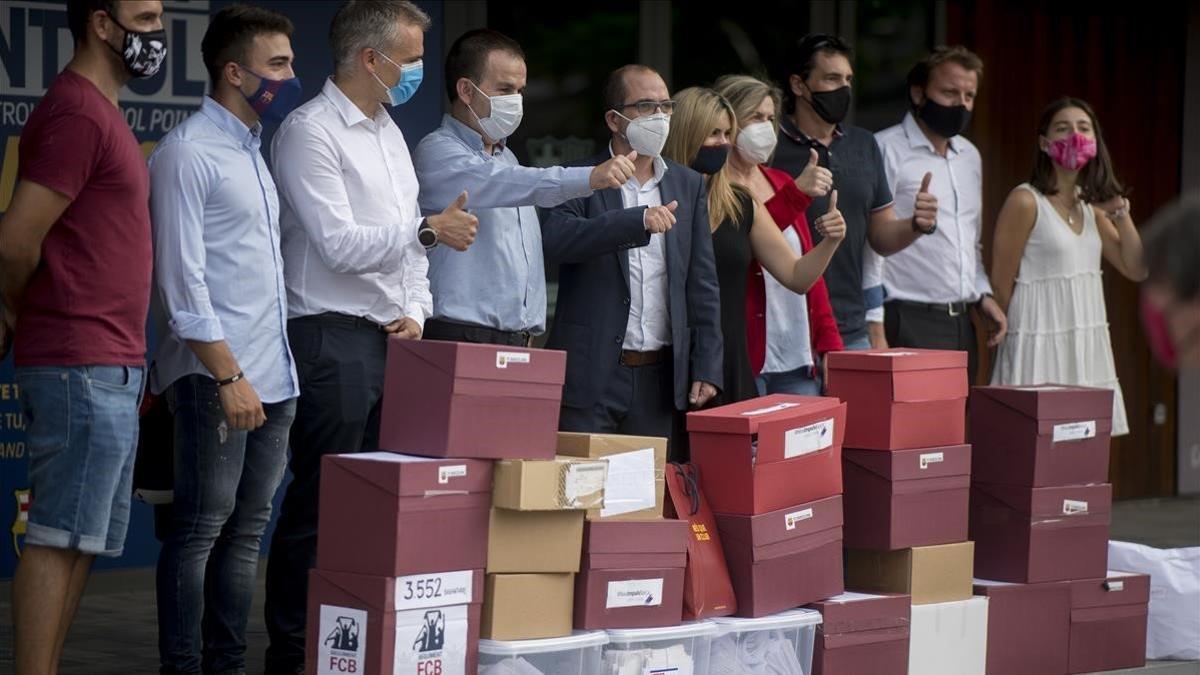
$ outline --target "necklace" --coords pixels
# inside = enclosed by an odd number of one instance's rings
[[[1075,208],[1079,201],[1078,197],[1067,205],[1062,205],[1060,200],[1058,205],[1062,207],[1066,215],[1066,221],[1069,227],[1074,228],[1074,221],[1073,219]]]

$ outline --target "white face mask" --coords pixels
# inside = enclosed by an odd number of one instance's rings
[[[777,144],[777,137],[773,125],[769,122],[759,122],[748,125],[740,130],[736,139],[736,146],[742,155],[756,164],[764,164],[769,160]]]
[[[472,86],[483,96],[489,99],[491,111],[488,117],[481,118],[468,106],[481,128],[485,136],[495,141],[503,140],[513,133],[518,127],[523,117],[523,96],[519,94],[489,96],[472,82]]]
[[[640,156],[659,157],[667,139],[669,132],[670,117],[664,113],[657,113],[652,115],[640,117],[632,120],[617,112],[620,117],[629,121],[625,135],[631,147]]]

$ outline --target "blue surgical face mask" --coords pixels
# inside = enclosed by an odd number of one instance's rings
[[[260,84],[256,91],[251,95],[245,97],[250,105],[264,122],[281,122],[299,103],[302,92],[301,84],[298,77],[279,80],[273,80],[265,77],[239,64],[239,68],[259,78]]]
[[[372,73],[378,83],[388,91],[389,103],[394,107],[405,103],[413,96],[422,82],[423,74],[423,61],[419,60],[415,62],[401,65],[392,60],[380,50],[376,49],[376,53],[395,66],[400,70],[400,77],[396,84],[390,87],[383,82],[377,74]]]

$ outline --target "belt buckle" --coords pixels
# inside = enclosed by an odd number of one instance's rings
[[[960,316],[963,312],[958,311],[955,306],[954,302],[947,303],[947,308],[949,316],[954,317]]]

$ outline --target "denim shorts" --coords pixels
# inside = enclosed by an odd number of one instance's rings
[[[128,526],[133,471],[138,432],[138,410],[143,390],[145,368],[125,366],[89,366],[67,367],[35,366],[14,369],[26,422],[26,445],[30,463],[29,473],[32,501],[29,510],[26,543],[54,548],[73,549],[90,554],[113,557],[121,556]]]

